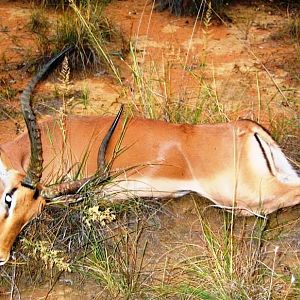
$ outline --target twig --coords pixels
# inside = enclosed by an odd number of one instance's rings
[[[12,282],[10,294],[10,300],[13,300],[14,298],[14,293],[15,289],[17,290],[18,294],[19,297],[18,297],[20,300],[20,294],[18,289],[15,283],[16,275],[16,266],[17,266],[16,262],[16,258],[14,253],[13,252],[12,258],[14,262],[14,265],[12,278]]]
[[[47,299],[54,288],[60,277],[64,271],[60,271],[57,276],[50,288],[47,293],[45,297],[45,300],[47,300]]]

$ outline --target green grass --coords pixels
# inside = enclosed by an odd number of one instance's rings
[[[206,11],[212,9],[217,16],[223,12],[225,6],[232,1],[214,0],[208,1],[204,0],[196,2],[192,1],[193,0],[188,0],[184,2],[177,0],[155,0],[155,4],[156,10],[161,11],[167,9],[172,13],[178,16],[190,15],[195,16],[203,14]]]
[[[114,75],[119,74],[115,66],[114,66],[108,53],[113,46],[116,52],[116,43],[122,47],[118,40],[123,40],[120,33],[113,26],[103,15],[103,3],[95,1],[86,1],[77,3],[76,5],[75,1],[68,1],[68,7],[59,13],[57,13],[57,19],[55,22],[47,17],[44,8],[38,8],[33,10],[27,25],[28,30],[32,32],[35,38],[40,57],[35,60],[38,61],[52,53],[58,52],[65,47],[70,45],[74,45],[74,51],[68,55],[70,67],[74,70],[96,71],[100,69],[111,69]]]
[[[42,6],[59,9],[67,9],[70,4],[70,1],[68,0],[34,0],[35,3]],[[87,6],[91,4],[98,4],[105,5],[109,3],[111,1],[109,0],[76,0],[73,2],[77,5],[83,6]]]
[[[286,39],[286,38],[290,39],[290,41],[297,43],[299,46],[300,40],[300,22],[298,16],[294,17],[292,17],[288,19],[286,23],[276,32],[271,35],[271,38],[275,40]]]

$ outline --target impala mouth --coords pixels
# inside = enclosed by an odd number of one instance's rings
[[[5,258],[1,257],[0,260],[0,266],[5,265],[3,264],[7,264],[6,263],[9,259],[10,258],[10,254],[7,254],[9,255]]]

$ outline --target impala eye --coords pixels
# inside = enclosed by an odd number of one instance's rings
[[[5,203],[8,207],[9,208],[11,207],[12,199],[12,197],[14,193],[16,190],[16,188],[13,189],[8,193],[5,195]]]

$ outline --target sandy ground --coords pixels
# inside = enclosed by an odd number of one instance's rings
[[[225,25],[215,25],[213,21],[207,28],[194,20],[196,18],[171,16],[168,12],[154,12],[150,1],[126,0],[112,2],[106,9],[105,13],[122,32],[135,46],[138,61],[150,78],[161,77],[167,82],[170,97],[177,99],[184,98],[190,105],[196,102],[200,84],[203,80],[213,84],[221,103],[232,110],[231,118],[244,117],[258,119],[266,126],[270,126],[269,108],[272,108],[273,118],[295,115],[294,106],[289,104],[290,98],[299,101],[300,81],[295,79],[299,65],[295,58],[297,46],[282,39],[275,40],[270,37],[281,28],[285,21],[285,14],[262,6],[255,9],[237,6],[229,12],[234,21]],[[23,1],[1,1],[0,8],[0,86],[2,91],[12,89],[16,95],[3,101],[4,108],[9,108],[9,113],[1,113],[0,128],[0,143],[13,139],[23,128],[22,117],[11,115],[12,111],[19,112],[18,96],[31,76],[26,70],[26,62],[38,55],[36,41],[26,27],[32,11],[32,6]],[[185,199],[167,205],[166,210],[160,216],[159,223],[162,229],[148,235],[152,242],[148,249],[147,258],[149,265],[164,264],[167,258],[162,255],[178,242],[178,235],[182,244],[189,243],[202,244],[200,225],[195,225],[198,217],[192,199]],[[88,109],[78,105],[74,110],[75,114],[100,114],[115,113],[121,103],[132,101],[122,95],[120,86],[111,78],[97,74],[89,74],[87,79],[73,78],[72,87],[76,92],[86,87],[89,92],[89,102]],[[271,228],[282,225],[288,219],[290,224],[289,233],[280,240],[270,243],[269,248],[278,245],[283,247],[281,260],[278,267],[283,270],[287,267],[291,269],[298,260],[299,243],[297,239],[300,228],[298,217],[299,208],[283,212],[272,219]],[[77,299],[86,293],[86,289],[94,289],[86,285],[84,291],[78,291],[78,286],[70,286],[71,279],[67,278],[57,283],[49,299]],[[30,289],[25,288],[22,299],[37,299],[46,295],[51,285],[45,285]],[[41,98],[47,93],[47,98],[53,98],[56,82],[52,76],[48,81],[40,86],[36,97]],[[133,79],[126,65],[131,64],[131,59],[129,55],[124,62],[117,60],[126,85],[131,86]],[[209,209],[212,219],[221,217],[217,210]],[[167,259],[175,261],[180,258],[171,252]],[[50,18],[54,23],[56,12],[50,11]]]

